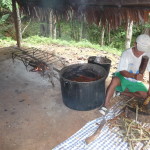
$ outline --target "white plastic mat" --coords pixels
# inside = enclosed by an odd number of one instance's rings
[[[89,144],[87,144],[85,143],[85,139],[94,133],[98,127],[97,122],[98,124],[102,122],[103,117],[101,117],[89,122],[84,126],[77,132],[65,141],[60,144],[54,148],[52,149],[55,150],[130,150],[128,143],[123,140],[117,133],[117,131],[120,129],[116,127],[111,129],[106,125],[103,127],[101,131],[99,136],[94,141]],[[122,106],[126,104],[124,103],[126,102],[123,101],[119,102],[109,110],[109,111],[105,118],[108,120],[113,118],[118,115],[119,115],[122,110]],[[140,143],[133,149],[136,150],[141,150],[141,149],[143,145]],[[148,150],[150,148],[146,149]]]
[[[89,122],[84,126],[77,132],[65,141],[53,148],[53,150],[130,150],[130,147],[128,143],[118,134],[119,128],[117,127],[110,129],[107,124],[105,125],[104,126],[101,131],[99,136],[92,142],[90,144],[86,144],[85,139],[90,136],[96,131],[98,127],[97,123],[100,124],[103,119],[103,117],[101,117]],[[108,113],[105,117],[106,121],[107,120],[114,118],[114,117],[119,115],[123,110],[122,109],[128,101],[120,101],[110,109]],[[141,150],[144,144],[139,141],[136,145],[133,150]],[[150,145],[147,145],[149,146],[145,149],[143,150],[150,150]],[[150,124],[144,124],[149,126],[150,126]],[[150,144],[150,141],[149,142]]]

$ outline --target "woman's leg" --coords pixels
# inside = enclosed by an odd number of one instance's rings
[[[106,92],[106,96],[104,106],[107,107],[108,107],[110,100],[112,97],[114,93],[116,87],[119,86],[120,86],[120,79],[117,77],[113,77],[110,84],[109,85]]]
[[[125,91],[125,92],[120,93],[123,95],[125,95],[131,97],[145,98],[147,98],[148,94],[147,96],[147,92],[140,91],[134,92],[129,92]]]

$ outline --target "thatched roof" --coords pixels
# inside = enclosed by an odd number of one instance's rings
[[[38,18],[43,21],[48,19],[49,15],[49,13],[53,10],[54,14],[57,14],[57,19],[61,17],[68,19],[71,17],[75,17],[80,18],[81,14],[85,14],[84,15],[89,23],[94,23],[99,24],[100,22],[104,25],[109,24],[111,28],[115,28],[121,25],[123,21],[124,22],[127,22],[128,19],[133,20],[133,21],[138,23],[140,22],[144,22],[148,21],[148,17],[150,10],[150,0],[16,0],[20,6],[20,7],[22,11],[30,16]]]

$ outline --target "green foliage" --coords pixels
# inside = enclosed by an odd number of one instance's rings
[[[0,35],[0,47],[6,47],[16,45],[16,41],[9,37],[3,37],[5,36],[1,37]]]
[[[26,29],[22,36],[24,37],[22,38],[26,38],[31,36],[40,35],[40,23],[39,23],[32,21],[31,22],[27,28]],[[22,29],[26,26],[29,20],[26,20],[26,22],[22,22]]]
[[[13,24],[5,24],[5,27],[4,25],[0,25],[1,30],[0,34],[7,37],[11,36],[15,33],[14,32]]]
[[[143,26],[146,28],[150,28],[150,23],[147,23]]]
[[[14,27],[12,23],[9,22],[11,22],[11,18],[10,14],[7,14],[3,15],[0,19],[0,37],[10,37],[14,38],[15,32]]]
[[[72,40],[71,37],[71,29],[70,25],[71,27],[70,23],[71,22],[67,23],[63,21],[62,21],[60,22],[59,22],[61,29],[61,37],[59,37],[60,39],[70,41],[68,40]]]
[[[93,43],[97,43],[98,45],[101,33],[101,28],[95,24],[90,24],[92,25],[87,25],[87,39],[91,42]]]
[[[12,9],[12,1],[10,0],[0,0],[0,37],[9,36],[11,35],[13,38],[13,35],[11,34],[13,26],[12,25],[10,22],[11,22],[11,14],[10,16]],[[10,29],[11,27],[11,31]]]
[[[105,46],[118,49],[119,53],[125,49],[126,31],[125,24],[124,26],[120,26],[119,28],[115,30],[111,30],[110,34],[109,35],[107,29],[105,31],[104,40],[104,44]],[[59,24],[60,27],[61,25],[61,37],[56,37],[64,41],[74,41],[78,42],[79,40],[81,26],[81,22],[76,21],[70,22],[72,21],[65,22],[67,21],[60,21],[58,24],[57,25],[57,29]],[[102,27],[94,24],[89,25],[85,23],[83,28],[84,30],[83,32],[82,43],[84,39],[84,41],[88,41],[93,44],[99,45],[102,31]],[[32,22],[28,28],[23,36],[23,38],[30,37],[28,36],[40,35],[39,29],[40,27],[40,23],[34,22]],[[136,37],[142,32],[143,28],[146,28],[142,25],[136,25],[136,23],[133,27],[133,33],[132,44],[130,45],[133,45],[133,43]],[[58,32],[57,30],[57,34],[58,36]],[[146,26],[148,26],[147,24]],[[89,44],[88,46],[90,46]],[[109,36],[110,35],[110,38]]]
[[[9,11],[12,11],[12,1],[10,0],[0,0],[0,8],[2,8]]]
[[[47,44],[51,43],[52,38],[51,40],[51,38],[43,37],[36,35],[35,36],[31,36],[27,38],[23,39],[24,42],[34,44]]]
[[[133,27],[133,32],[131,45],[133,45],[138,35],[142,34],[143,32],[146,28],[150,28],[150,24],[148,23],[144,23],[146,24],[139,24],[141,25],[137,24],[134,24]]]
[[[81,42],[71,41],[67,41],[58,39],[54,39],[46,37],[37,36],[33,36],[25,39],[23,39],[23,45],[26,46],[34,46],[36,47],[38,45],[45,44],[43,45],[56,44],[66,46],[82,47],[83,48],[92,48],[98,50],[102,50],[106,51],[110,53],[114,53],[119,55],[122,53],[115,48],[109,46],[105,46],[101,47],[101,46],[97,44],[93,44],[90,42],[86,40],[80,41]]]
[[[30,21],[31,20],[25,15],[21,17],[22,25],[22,31],[25,27],[26,28],[25,32],[23,34],[23,40],[25,43],[36,44],[34,45],[41,44],[49,44],[54,43],[52,44],[70,45],[80,47],[88,47],[96,49],[100,49],[108,51],[110,50],[112,51],[116,51],[119,55],[124,49],[126,35],[126,31],[125,26],[121,26],[116,30],[112,30],[109,34],[106,28],[104,38],[104,45],[106,46],[100,47],[99,45],[102,31],[102,27],[95,24],[90,25],[85,22],[80,22],[76,20],[65,22],[67,21],[59,21],[57,24],[57,28],[58,30],[60,26],[61,32],[61,36],[58,31],[57,29],[57,35],[60,35],[60,37],[57,36],[58,40],[54,40],[51,38],[47,38],[49,30],[47,30],[48,28],[48,23],[46,22],[38,22],[34,20]],[[10,36],[14,38],[15,36],[11,15],[7,14],[3,14],[3,16],[0,14],[2,16],[0,20],[0,38],[8,37]],[[149,24],[141,25],[143,24],[139,25],[134,24],[133,28],[133,32],[132,45],[135,40],[136,37],[141,33],[143,29],[150,26]],[[7,8],[7,10],[9,5],[11,1],[11,0],[0,0],[0,7]],[[42,30],[43,32],[43,28],[41,29],[41,24],[44,29],[43,35],[41,31]],[[83,24],[82,37],[81,36],[81,32],[82,26]]]
[[[8,14],[3,15],[0,19],[0,25],[4,24],[10,15]]]
[[[105,45],[116,48],[120,50],[124,50],[125,47],[124,46],[126,34],[126,30],[122,27],[120,27],[116,30],[112,30],[110,33],[110,43],[108,40],[108,36],[105,37],[106,43],[105,41]]]

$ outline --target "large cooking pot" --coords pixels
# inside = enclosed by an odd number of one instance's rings
[[[82,111],[87,110],[91,110],[96,108],[100,106],[104,103],[105,97],[105,80],[107,76],[107,74],[106,70],[102,67],[98,65],[94,64],[84,63],[86,64],[76,64],[65,67],[60,71],[60,79],[62,96],[64,104],[68,107],[76,110],[80,110]],[[75,80],[79,78],[81,79],[79,80]],[[84,77],[85,78],[80,78],[80,77]],[[83,81],[80,80],[82,79]],[[83,80],[86,79],[85,81]]]

